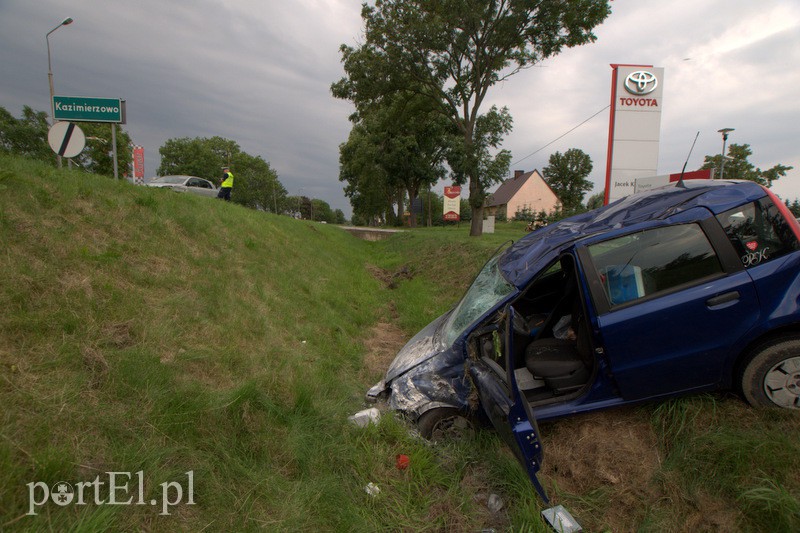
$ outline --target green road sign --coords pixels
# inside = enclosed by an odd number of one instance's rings
[[[53,96],[54,119],[78,122],[97,122],[124,123],[124,101],[116,98],[74,97],[60,96]]]

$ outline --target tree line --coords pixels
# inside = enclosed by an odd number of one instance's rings
[[[345,222],[344,213],[338,209],[334,211],[326,201],[302,196],[290,196],[279,180],[277,174],[263,158],[244,153],[235,141],[216,136],[209,138],[179,138],[167,140],[159,150],[162,162],[155,173],[160,176],[173,174],[198,176],[207,179],[219,187],[222,165],[229,165],[235,173],[235,193],[231,199],[236,203],[251,208],[300,218],[341,224]],[[48,113],[24,105],[21,118],[17,118],[0,106],[0,152],[19,155],[56,165],[56,158],[48,143]],[[86,147],[79,155],[71,159],[71,164],[90,173],[106,175],[113,175],[112,137],[110,124],[83,122],[79,124],[87,139]],[[129,177],[132,162],[131,139],[127,132],[119,128],[116,135],[118,165]]]

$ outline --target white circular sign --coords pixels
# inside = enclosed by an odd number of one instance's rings
[[[68,158],[74,157],[81,153],[85,145],[85,136],[82,130],[78,126],[70,122],[62,121],[56,123],[49,129],[48,136],[48,143],[57,155]]]

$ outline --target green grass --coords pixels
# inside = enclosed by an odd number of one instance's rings
[[[433,447],[413,437],[404,422],[389,414],[378,425],[359,430],[346,417],[364,407],[363,395],[374,379],[365,370],[376,323],[392,322],[407,338],[454,303],[499,244],[525,235],[523,224],[497,224],[497,233],[477,239],[468,237],[469,226],[414,230],[377,242],[360,241],[338,228],[280,217],[213,200],[152,189],[0,155],[0,425],[0,530],[286,531],[548,531],[539,518],[541,503],[512,454],[492,431],[479,431],[472,439]],[[654,435],[658,465],[630,507],[614,506],[615,496],[639,488],[594,480],[578,491],[562,468],[542,476],[555,503],[564,503],[589,531],[619,530],[672,531],[731,529],[747,531],[798,530],[800,450],[797,415],[750,410],[735,398],[700,396],[639,408],[631,417]],[[108,481],[107,472],[143,472],[146,505],[42,505],[29,517],[28,483]],[[627,434],[590,415],[542,426],[546,449],[558,453],[549,435],[563,434],[558,444],[578,447],[605,437],[590,453],[601,454]],[[161,484],[186,481],[186,471],[193,471],[195,505],[175,505],[167,516],[148,502],[161,499]],[[487,511],[484,499],[495,492],[506,504],[497,516]],[[405,272],[390,289],[375,272],[391,273]],[[402,453],[412,458],[409,470],[396,470],[395,457]],[[363,488],[372,481],[382,490],[373,498]]]

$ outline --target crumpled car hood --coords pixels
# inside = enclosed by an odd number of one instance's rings
[[[420,331],[400,350],[388,369],[385,378],[387,383],[414,367],[447,349],[437,333],[440,327],[449,316],[450,310],[433,321]]]

